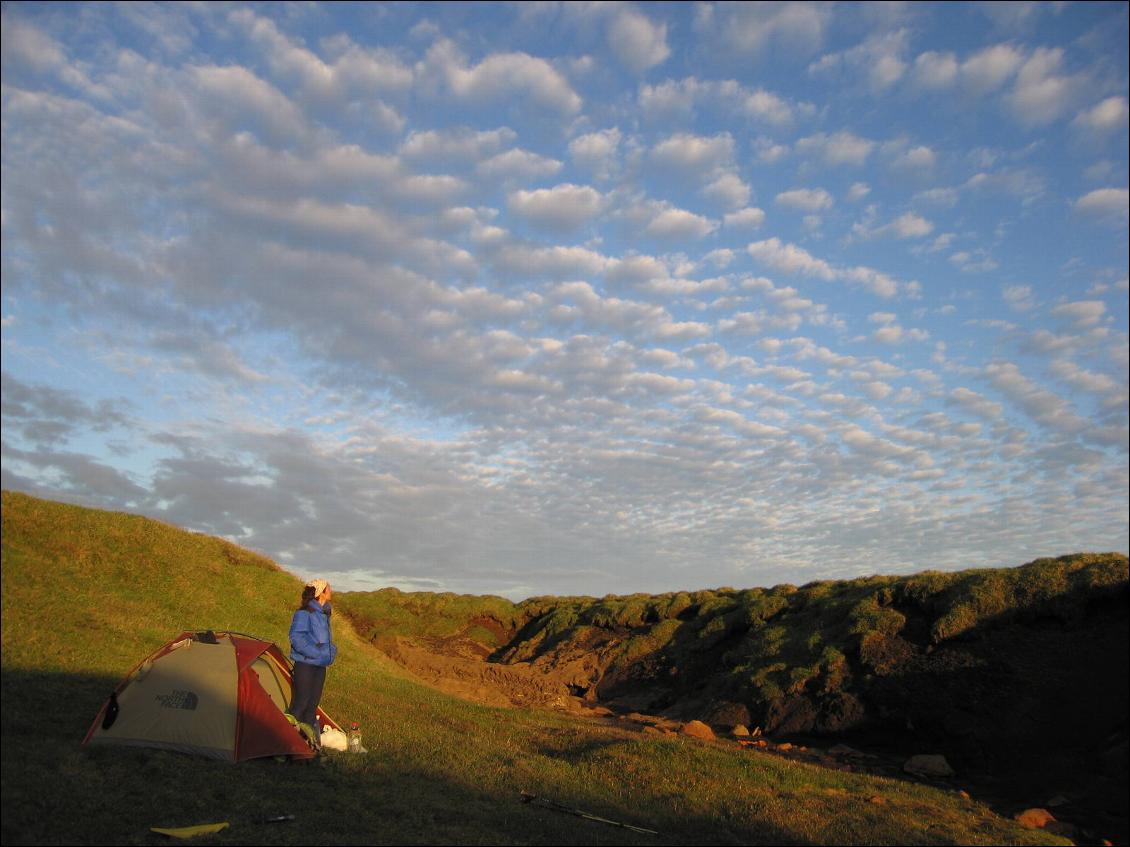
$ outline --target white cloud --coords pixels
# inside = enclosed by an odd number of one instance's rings
[[[526,150],[512,149],[494,156],[479,163],[476,168],[476,172],[480,177],[504,182],[514,180],[528,181],[556,175],[563,167],[563,163],[558,160],[536,154]]]
[[[751,194],[750,186],[746,183],[735,173],[729,172],[720,175],[702,189],[702,195],[717,201],[727,208],[732,209],[741,209],[748,204]]]
[[[901,79],[906,72],[907,66],[903,57],[906,51],[909,34],[907,30],[899,29],[874,35],[854,47],[844,51],[823,56],[820,60],[810,65],[808,71],[813,76],[829,75],[837,78],[842,76],[845,69],[862,78],[872,93],[881,94]]]
[[[999,403],[992,401],[980,394],[965,387],[958,387],[951,391],[948,399],[955,404],[975,415],[989,421],[997,421],[1003,417],[1004,407]]]
[[[754,258],[782,272],[815,277],[830,281],[836,278],[836,272],[826,261],[816,258],[799,246],[785,243],[783,243],[776,237],[752,243],[747,248],[747,252]]]
[[[917,56],[914,63],[913,76],[914,81],[920,86],[927,89],[942,89],[947,88],[954,84],[959,72],[959,65],[953,53],[928,51]]]
[[[789,156],[790,150],[788,146],[774,142],[770,139],[762,137],[756,140],[755,144],[758,160],[764,164],[774,164]]]
[[[245,68],[238,66],[195,66],[189,69],[192,80],[204,96],[202,101],[208,110],[228,123],[232,134],[237,128],[248,127],[268,143],[286,145],[309,136],[309,126],[300,110],[280,91]]]
[[[793,189],[778,194],[775,199],[776,204],[793,209],[809,212],[816,212],[830,208],[834,205],[834,201],[830,194],[823,189]]]
[[[972,251],[964,250],[958,251],[950,255],[949,261],[965,273],[984,273],[994,270],[999,267],[999,263],[984,249],[980,248]]]
[[[646,228],[647,234],[660,238],[700,238],[716,230],[717,224],[704,217],[682,209],[672,208],[666,208],[658,213],[649,223]]]
[[[901,238],[921,238],[933,232],[933,225],[927,220],[913,213],[907,212],[895,219],[890,225],[894,233]]]
[[[467,127],[458,127],[454,129],[414,131],[400,144],[399,151],[402,156],[413,161],[438,162],[449,163],[453,160],[461,162],[476,162],[497,154],[516,140],[517,134],[507,126],[491,130],[477,131]]]
[[[1059,73],[1063,65],[1063,49],[1037,48],[1025,62],[1018,73],[1015,87],[1007,99],[1018,119],[1027,126],[1040,126],[1052,122],[1068,111],[1083,92],[1085,83],[1082,75],[1063,75]]]
[[[1015,48],[1008,44],[999,44],[985,48],[961,63],[961,78],[966,87],[976,94],[985,94],[1000,87],[1017,71],[1023,61],[1023,55]]]
[[[663,120],[692,121],[699,110],[723,115],[735,113],[777,128],[787,128],[797,121],[815,115],[816,107],[810,103],[793,101],[760,87],[752,88],[743,85],[733,79],[715,80],[702,80],[692,76],[677,80],[669,79],[656,85],[644,84],[640,87],[639,104],[645,115],[655,122]]]
[[[512,192],[507,199],[510,210],[536,225],[555,230],[573,230],[583,225],[601,213],[604,203],[603,195],[591,187],[568,183],[549,188],[530,191],[522,190]]]
[[[1104,133],[1125,128],[1130,117],[1127,98],[1123,96],[1113,96],[1105,99],[1090,109],[1080,112],[1073,122],[1078,127],[1097,133]]]
[[[764,223],[765,217],[764,211],[759,208],[753,207],[749,207],[725,215],[723,220],[725,227],[744,227],[755,228],[759,227]]]
[[[1087,370],[1080,367],[1075,363],[1065,359],[1057,359],[1048,367],[1052,374],[1077,390],[1096,395],[1105,399],[1111,404],[1125,404],[1127,392],[1125,384],[1120,384],[1108,375]]]
[[[325,43],[338,56],[332,63],[328,63],[298,42],[284,34],[271,19],[258,15],[249,9],[236,9],[227,16],[229,21],[243,28],[254,42],[266,51],[267,61],[274,72],[287,79],[297,80],[306,99],[325,105],[348,98],[371,99],[374,93],[402,92],[410,88],[413,82],[413,71],[390,51],[361,48],[344,34],[333,38]]]
[[[850,188],[847,195],[848,202],[857,202],[867,197],[870,193],[871,189],[868,184],[861,182],[854,182]]]
[[[863,266],[836,268],[824,260],[816,257],[797,245],[784,243],[776,237],[751,243],[747,247],[747,251],[752,258],[785,273],[814,277],[828,281],[839,280],[862,285],[877,296],[888,298],[898,293],[901,284],[888,275],[869,267]],[[909,287],[914,283],[905,283]]]
[[[870,238],[886,236],[891,236],[903,239],[920,238],[930,234],[933,230],[933,224],[926,219],[912,212],[907,212],[882,227],[873,228],[860,222],[854,225],[852,231],[854,235],[863,238]]]
[[[657,24],[638,10],[628,6],[621,7],[611,21],[608,31],[608,43],[621,62],[636,73],[643,72],[665,61],[670,55],[670,49],[666,42],[667,24]]]
[[[760,88],[754,91],[744,92],[740,100],[740,109],[753,118],[762,120],[777,126],[784,126],[790,124],[794,119],[796,109],[784,99],[768,91]],[[806,114],[812,110],[805,106],[801,106],[800,111]]]
[[[898,155],[892,162],[892,167],[908,170],[926,171],[934,167],[938,158],[932,149],[924,145],[918,145]]]
[[[1078,301],[1061,304],[1051,309],[1050,314],[1069,320],[1076,329],[1085,329],[1093,327],[1099,323],[1106,311],[1105,302],[1098,300]]]
[[[1064,399],[1037,384],[1022,373],[1017,365],[1009,362],[988,364],[984,370],[985,375],[996,388],[1035,421],[1064,434],[1076,434],[1087,428],[1086,422],[1079,418]]]
[[[583,247],[571,246],[533,247],[522,245],[508,245],[496,253],[496,262],[503,269],[512,273],[559,279],[592,276],[604,271],[610,261],[601,254]]]
[[[733,158],[734,148],[734,138],[728,133],[722,133],[712,136],[702,136],[685,133],[677,133],[656,144],[651,151],[651,157],[657,164],[689,172],[697,172],[710,171],[729,162]]]
[[[62,47],[59,43],[33,24],[14,15],[4,14],[3,25],[0,29],[0,54],[6,67],[22,66],[38,73],[44,73],[60,69],[67,65],[67,59]]]
[[[1128,217],[1128,206],[1130,206],[1130,193],[1129,189],[1105,188],[1092,191],[1077,200],[1074,205],[1075,209],[1082,214],[1116,223],[1126,224]]]
[[[799,152],[820,157],[827,165],[851,165],[862,166],[876,146],[875,142],[856,136],[849,132],[843,131],[830,135],[819,133],[798,140],[795,146]]]
[[[1031,310],[1035,306],[1032,301],[1033,291],[1031,286],[1019,285],[1014,285],[1005,287],[1002,293],[1002,298],[1011,308],[1022,312]]]
[[[441,40],[430,49],[422,65],[418,70],[418,75],[441,78],[454,96],[482,102],[496,102],[523,95],[530,101],[563,114],[574,114],[580,111],[583,102],[566,80],[549,62],[522,52],[494,53],[476,65],[468,65],[451,41]]]
[[[774,45],[792,52],[811,53],[820,47],[831,16],[831,9],[822,4],[799,2],[787,2],[774,4],[697,4],[695,26],[697,31],[716,37],[725,45],[742,54],[756,54]]]
[[[570,155],[575,163],[589,170],[600,179],[608,179],[615,172],[618,150],[621,140],[621,134],[618,128],[607,129],[579,136],[571,141],[568,148]]]

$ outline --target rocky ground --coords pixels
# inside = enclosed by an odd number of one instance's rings
[[[954,765],[929,742],[932,733],[843,733],[833,736],[782,732],[780,722],[770,738],[757,725],[751,728],[734,719],[735,713],[723,704],[702,704],[704,721],[692,718],[685,702],[656,715],[638,710],[638,705],[654,699],[645,692],[625,693],[614,701],[600,702],[591,683],[600,656],[579,651],[554,662],[514,662],[506,664],[492,661],[482,644],[463,638],[415,639],[397,635],[373,642],[420,681],[452,695],[494,706],[551,709],[652,734],[695,737],[714,743],[739,746],[752,755],[783,756],[826,767],[931,783],[987,801],[1001,814],[1013,816],[1026,825],[1047,829],[1081,844],[1127,843],[1126,799],[1123,791],[1127,742],[1125,730],[1108,738],[1105,750],[1097,751],[1098,770],[1080,777],[1076,762],[1063,762],[1063,779],[1017,779],[1007,767],[986,767],[984,758],[956,756]],[[948,721],[957,739],[973,745],[984,728],[964,726],[970,719],[957,707]],[[1014,718],[1024,723],[1043,707],[1022,703]],[[1044,753],[1051,758],[1060,756],[1050,738]],[[1025,750],[1020,758],[1024,762],[1040,754],[1040,750]],[[1058,704],[1043,704],[1054,711]]]

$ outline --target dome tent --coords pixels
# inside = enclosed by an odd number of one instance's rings
[[[284,653],[270,641],[237,632],[184,631],[138,664],[117,687],[98,714],[82,743],[115,744],[162,748],[233,762],[282,755],[308,759],[315,754],[286,714],[291,696],[291,667]],[[341,728],[319,708],[318,715],[321,725]]]

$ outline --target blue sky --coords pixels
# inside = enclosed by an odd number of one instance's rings
[[[139,512],[262,550],[300,576],[325,575],[343,589],[394,587],[509,595],[632,593],[1018,564],[1043,555],[1128,548],[1127,411],[1127,6],[1123,3],[897,4],[29,4],[3,5],[3,487],[93,506]]]

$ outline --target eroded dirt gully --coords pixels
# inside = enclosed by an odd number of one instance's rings
[[[600,681],[609,668],[609,653],[616,646],[593,644],[586,650],[573,649],[530,661],[496,661],[486,646],[465,637],[423,638],[387,636],[375,638],[372,643],[424,684],[457,697],[492,706],[547,709],[647,734],[677,736],[692,718],[710,719],[704,714],[693,714],[696,708],[708,713],[704,703],[684,702],[649,715],[648,708],[657,704],[655,692],[631,691],[620,685],[613,687],[620,696],[602,701]],[[966,769],[949,776],[906,773],[903,766],[911,755],[938,752],[921,748],[910,733],[843,733],[833,737],[794,735],[766,738],[753,726],[754,736],[734,736],[725,725],[712,721],[718,743],[739,746],[754,754],[782,756],[824,767],[923,782],[976,797],[1004,816],[1014,816],[1028,807],[1047,807],[1058,820],[1059,832],[1078,844],[1127,843],[1127,816],[1090,790],[1068,785],[1044,784],[1043,780],[1018,782],[984,769]]]

